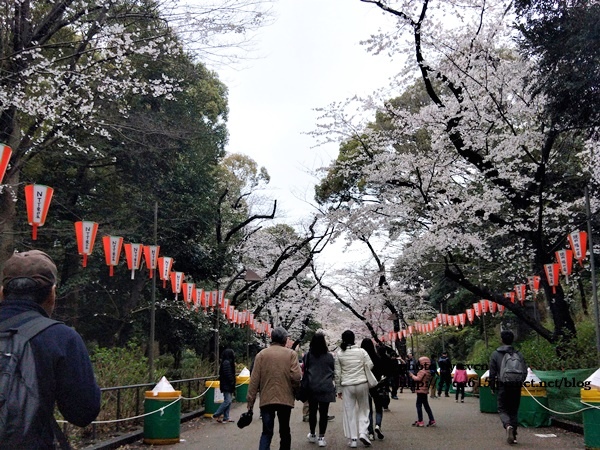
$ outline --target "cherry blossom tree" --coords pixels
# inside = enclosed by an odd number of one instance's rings
[[[79,152],[103,156],[101,149],[81,141],[80,136],[94,136],[110,141],[124,131],[119,118],[127,118],[133,97],[143,95],[171,99],[179,89],[179,80],[158,72],[149,77],[140,75],[140,67],[146,62],[183,57],[183,42],[194,41],[193,51],[199,58],[216,60],[220,52],[228,60],[243,53],[243,44],[248,42],[253,32],[269,20],[268,1],[228,0],[221,2],[187,2],[171,0],[133,2],[126,0],[65,0],[44,2],[23,0],[2,3],[0,17],[0,141],[13,148],[13,155],[4,180],[5,185],[0,198],[0,257],[4,258],[13,251],[13,237],[18,183],[37,180],[21,180],[21,171],[26,165],[35,163],[39,154],[50,151],[61,152],[67,155]],[[105,116],[107,103],[119,113],[115,116]]]
[[[321,201],[328,206],[332,222],[343,222],[351,232],[385,231],[402,249],[396,265],[414,268],[415,277],[420,265],[440,261],[444,276],[482,298],[489,298],[503,305],[550,342],[577,332],[562,287],[550,288],[542,266],[554,261],[554,251],[565,247],[567,234],[583,227],[585,221],[583,187],[587,184],[596,185],[597,141],[593,141],[593,129],[556,129],[545,114],[545,96],[532,94],[531,85],[536,83],[535,61],[521,59],[514,43],[515,31],[510,3],[502,1],[434,4],[428,1],[390,1],[360,0],[384,10],[398,25],[392,32],[375,35],[367,43],[373,51],[396,55],[411,51],[407,66],[396,81],[399,92],[413,97],[411,103],[400,97],[374,104],[371,98],[359,108],[371,107],[377,120],[357,121],[355,99],[326,109],[316,135],[340,141],[344,152],[330,168],[321,185]],[[505,299],[502,294],[530,275],[539,275],[555,329],[547,329],[527,310]],[[485,278],[480,278],[480,265],[486,265]]]

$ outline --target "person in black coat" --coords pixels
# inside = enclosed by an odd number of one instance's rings
[[[223,351],[219,374],[220,389],[224,396],[224,400],[212,417],[219,422],[235,422],[229,416],[233,395],[235,391],[235,383],[236,379],[235,368],[235,356],[233,350],[229,348]]]
[[[445,397],[449,397],[449,390],[452,382],[452,378],[451,374],[452,370],[452,364],[450,358],[445,350],[442,355],[438,361],[438,366],[440,375],[440,379],[438,385],[437,397],[441,397],[443,389],[445,394]]]
[[[398,356],[396,352],[392,351],[390,357],[390,378],[391,398],[396,400],[398,399],[397,394],[400,383],[400,361]]]
[[[376,436],[380,439],[384,438],[381,428],[382,427],[383,411],[389,404],[389,398],[388,393],[389,389],[388,380],[389,375],[385,362],[377,352],[371,339],[366,338],[361,341],[361,346],[369,355],[374,365],[372,371],[376,378],[381,382],[377,387],[369,389],[369,435]],[[373,409],[375,409],[375,423],[373,423]]]
[[[326,442],[324,437],[328,423],[328,414],[330,403],[335,401],[336,394],[334,380],[334,359],[332,354],[328,350],[325,337],[322,333],[315,333],[311,341],[309,350],[304,357],[304,372],[303,377],[306,377],[309,394],[308,399],[309,413],[309,425],[310,431],[307,438],[310,442],[318,443],[318,447],[326,447]],[[319,433],[317,438],[316,432],[317,420],[317,410],[319,414]]]

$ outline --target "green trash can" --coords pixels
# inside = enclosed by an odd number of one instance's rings
[[[551,417],[548,410],[548,401],[545,387],[537,386],[526,387],[521,388],[521,398],[518,413],[518,421],[519,425],[526,428],[529,427],[543,427],[550,426],[551,422]]]
[[[247,402],[247,397],[250,380],[250,376],[236,376],[236,402]]]
[[[181,403],[180,399],[181,395],[181,391],[161,392],[146,391],[144,403],[144,421],[143,440],[144,444],[161,445],[179,443],[180,439]]]
[[[479,396],[480,412],[487,413],[498,413],[497,404],[497,396],[493,394],[491,388],[489,384],[489,369],[481,376],[479,388]]]
[[[596,386],[591,386],[591,389],[581,389],[581,402],[586,406],[594,406],[595,408],[586,409],[583,412],[584,440],[585,448],[589,450],[594,449],[600,449],[600,408],[600,388]]]
[[[205,386],[207,390],[205,397],[205,412],[204,417],[211,417],[217,410],[220,405],[224,401],[224,397],[220,389],[220,383],[217,379],[213,381],[206,381]]]

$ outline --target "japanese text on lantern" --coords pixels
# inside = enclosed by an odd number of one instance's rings
[[[35,195],[35,216],[34,221],[36,222],[40,222],[42,218],[43,212],[44,192],[40,190],[36,190]]]

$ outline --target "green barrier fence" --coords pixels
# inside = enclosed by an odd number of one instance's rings
[[[575,370],[555,371],[546,371],[532,370],[545,385],[548,404],[548,408],[554,411],[565,413],[579,410],[582,408],[581,401],[581,390],[584,380],[593,374],[598,369],[573,369]],[[560,417],[581,424],[583,423],[583,414],[581,412],[573,414],[561,414]]]

